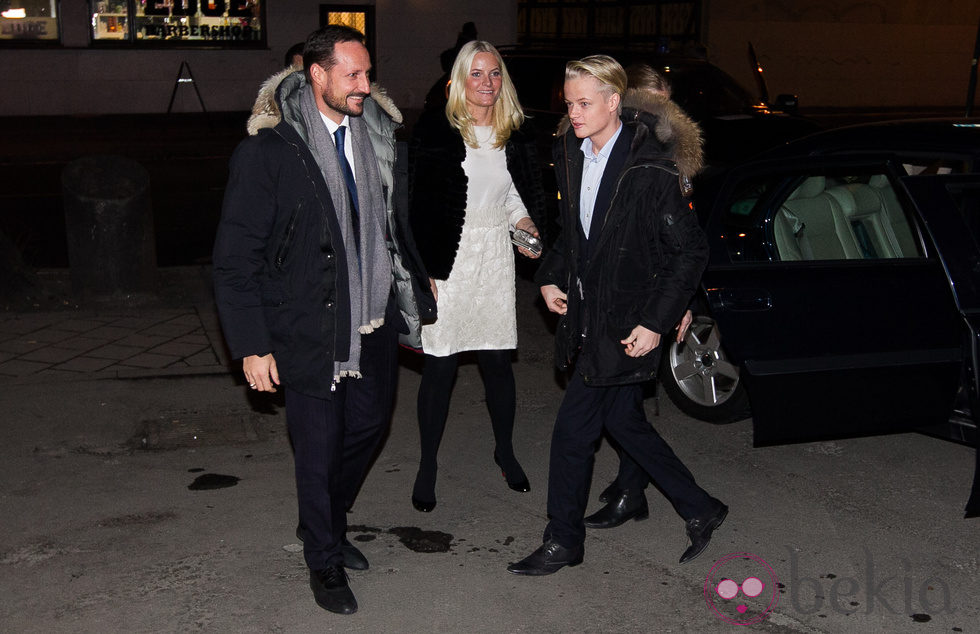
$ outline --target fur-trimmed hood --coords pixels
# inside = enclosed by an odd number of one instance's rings
[[[665,95],[661,93],[637,88],[629,88],[622,101],[623,107],[644,111],[656,117],[657,121],[653,131],[656,138],[665,148],[676,165],[682,181],[689,181],[704,167],[703,148],[703,137],[700,127],[678,106]],[[558,125],[558,136],[565,134],[570,126],[567,114]]]
[[[276,100],[277,89],[282,81],[294,72],[303,72],[296,67],[289,67],[271,76],[261,85],[250,116],[247,123],[247,131],[249,135],[256,135],[260,129],[274,127],[280,122],[282,115]],[[384,89],[372,82],[370,98],[374,100],[384,112],[388,114],[396,124],[400,124],[404,121],[401,113]]]

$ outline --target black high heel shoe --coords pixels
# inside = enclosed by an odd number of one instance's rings
[[[431,493],[431,500],[423,498],[419,490],[425,488],[422,482],[423,475],[420,469],[417,475],[413,488],[412,499],[412,505],[417,511],[427,513],[432,511],[436,507],[436,502],[434,492],[434,476],[431,478],[432,482],[428,488]]]
[[[522,474],[523,477],[519,480],[512,481],[507,475],[495,451],[493,457],[497,466],[501,468],[501,473],[507,483],[509,488],[517,492],[530,492],[530,485],[526,475]],[[519,470],[521,466],[517,465]]]

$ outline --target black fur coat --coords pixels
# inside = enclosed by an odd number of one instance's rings
[[[409,174],[410,220],[417,247],[429,277],[442,280],[447,279],[455,261],[464,222],[467,196],[467,178],[462,167],[465,156],[465,145],[461,135],[449,123],[443,111],[439,109],[424,112],[415,126],[409,152]],[[545,212],[545,195],[542,187],[540,166],[537,156],[534,134],[529,124],[525,123],[519,130],[512,133],[505,147],[507,167],[516,188],[532,220],[539,229],[544,228]]]

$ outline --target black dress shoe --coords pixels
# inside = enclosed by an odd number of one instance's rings
[[[620,496],[621,491],[618,485],[618,481],[614,480],[601,492],[598,499],[600,503],[606,504]]]
[[[709,515],[705,517],[688,519],[686,523],[686,532],[691,541],[691,545],[683,553],[679,561],[682,564],[692,560],[702,553],[709,544],[713,531],[721,526],[728,513],[728,507],[717,500],[713,500],[716,509]]]
[[[493,458],[498,467],[502,469],[502,475],[507,483],[508,487],[517,492],[530,492],[530,484],[520,465],[514,460],[515,467],[511,469],[515,478],[513,480],[509,478],[507,472],[503,467],[497,454],[494,452]]]
[[[360,550],[357,548],[345,537],[341,543],[341,552],[344,560],[343,564],[345,568],[356,570],[367,570],[369,567],[369,562]],[[305,542],[305,529],[299,524],[296,529],[296,535],[300,542]]]
[[[647,500],[643,491],[627,490],[620,490],[618,497],[613,498],[603,507],[593,514],[584,519],[585,526],[589,528],[597,528],[601,529],[617,527],[631,519],[638,521],[647,519],[649,515]]]
[[[357,602],[349,586],[347,576],[341,565],[332,565],[323,570],[310,570],[310,583],[317,605],[328,611],[340,614],[351,614],[357,611]]]
[[[540,576],[552,574],[565,566],[575,566],[583,562],[584,547],[566,548],[551,539],[543,543],[539,548],[526,558],[518,562],[510,564],[507,568],[508,571],[515,574],[533,576]]]
[[[436,500],[428,501],[422,500],[418,498],[413,495],[412,500],[413,507],[420,512],[431,512],[435,508],[436,504]]]

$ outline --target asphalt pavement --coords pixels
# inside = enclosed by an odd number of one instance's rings
[[[314,605],[295,528],[296,510],[291,456],[280,399],[257,397],[245,388],[223,348],[211,298],[207,266],[162,269],[159,295],[0,316],[0,483],[0,630],[8,632],[735,632],[860,632],[979,631],[977,525],[960,519],[974,464],[971,449],[915,434],[753,450],[750,421],[717,428],[685,417],[666,400],[648,399],[648,416],[708,491],[728,503],[732,511],[703,556],[681,567],[676,561],[687,545],[682,522],[655,489],[649,489],[651,519],[587,534],[585,563],[544,578],[516,578],[504,568],[537,547],[544,529],[549,436],[563,388],[551,365],[551,320],[540,311],[533,283],[519,278],[518,412],[514,445],[533,486],[527,495],[510,491],[492,461],[492,436],[476,364],[461,365],[441,455],[436,510],[419,514],[409,502],[418,456],[414,402],[419,380],[418,358],[405,351],[391,432],[349,517],[350,537],[372,562],[370,570],[349,575],[361,609],[355,616],[332,615]],[[765,591],[749,599],[718,600],[718,579],[760,577]],[[616,471],[615,454],[605,444],[598,453],[591,502]],[[48,282],[64,281],[66,271],[47,271]]]

